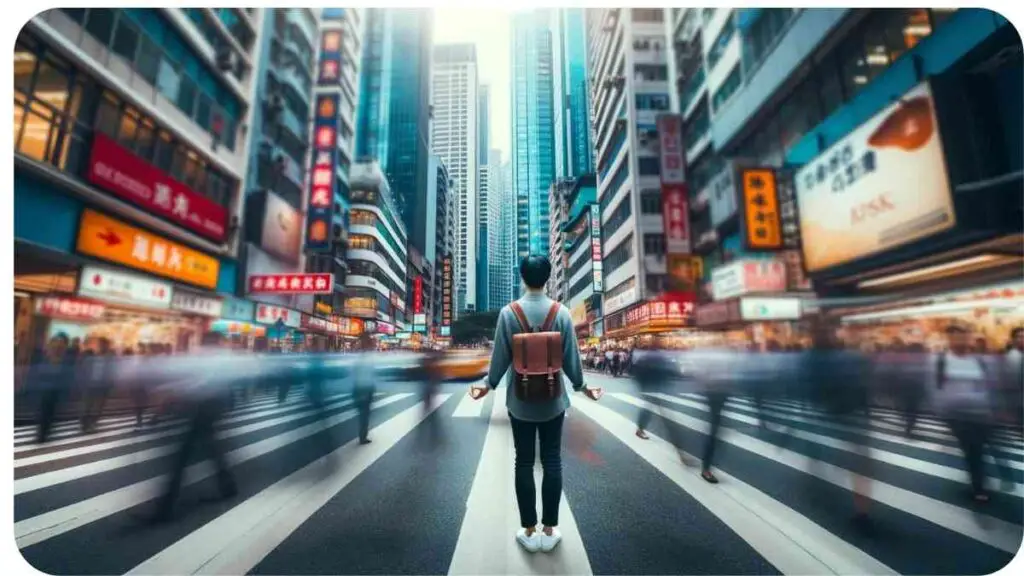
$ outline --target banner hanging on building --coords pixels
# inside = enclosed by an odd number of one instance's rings
[[[743,217],[744,243],[748,250],[773,251],[783,248],[783,241],[775,171],[770,168],[747,168],[740,171],[740,183],[742,190],[744,213]]]
[[[317,81],[319,86],[340,86],[342,35],[341,29],[329,29],[322,32],[321,36],[319,66]]]
[[[83,299],[60,295],[38,297],[35,302],[36,313],[42,316],[56,318],[72,320],[98,320],[103,318],[106,308],[103,304]]]
[[[313,151],[313,163],[310,178],[310,189],[307,211],[306,248],[312,251],[328,251],[332,244],[330,234],[333,211],[338,152],[337,131],[340,94],[318,94],[316,101],[316,114],[313,129],[314,144]]]
[[[423,314],[423,280],[422,276],[418,275],[414,277],[413,286],[413,311],[415,315]]]
[[[250,275],[248,279],[248,293],[253,294],[329,294],[333,292],[334,276],[329,273],[297,273],[293,274],[262,274]]]
[[[172,295],[172,287],[169,283],[161,282],[135,275],[88,265],[82,268],[78,289],[79,295],[111,302],[165,309],[170,307]]]
[[[687,254],[691,253],[688,188],[685,183],[685,154],[682,141],[682,117],[677,114],[665,114],[657,116],[657,124],[660,144],[662,209],[664,228],[666,254]]]
[[[593,292],[598,293],[603,292],[603,258],[601,242],[601,232],[600,209],[599,204],[591,204],[590,209],[590,232],[592,248],[593,280]]]

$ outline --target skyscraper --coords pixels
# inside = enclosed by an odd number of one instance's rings
[[[516,252],[519,259],[530,253],[547,254],[549,223],[548,188],[553,180],[555,171],[554,160],[553,59],[552,51],[551,16],[548,10],[539,9],[514,15],[512,29],[512,158],[516,199]]]
[[[421,254],[426,252],[427,234],[425,191],[428,184],[430,60],[429,56],[432,43],[432,9],[368,9],[367,15],[356,138],[356,159],[377,161],[387,178],[393,194],[396,207],[409,234],[409,241]]]
[[[492,259],[495,263],[494,283],[497,287],[497,298],[492,300],[492,307],[499,307],[511,301],[519,284],[519,278],[515,254],[516,246],[516,222],[517,212],[512,166],[511,162],[505,161],[496,170],[497,174],[493,181],[496,192],[500,190],[499,203],[499,218],[500,224],[497,229],[497,238],[498,248],[496,254]]]
[[[431,90],[432,120],[430,144],[432,151],[443,160],[455,185],[457,226],[455,269],[456,312],[477,310],[477,278],[478,196],[477,109],[478,101],[477,70],[475,46],[471,44],[448,44],[434,46]]]
[[[505,190],[501,171],[502,163],[502,155],[499,149],[491,149],[488,154],[487,173],[488,194],[487,207],[488,223],[486,240],[488,258],[484,261],[487,268],[488,283],[485,288],[487,292],[487,305],[486,310],[498,310],[512,299],[501,290],[501,278],[504,272],[502,246],[502,236],[510,234],[511,229],[503,229],[503,205],[505,201]]]
[[[490,182],[492,173],[490,169],[488,144],[489,140],[489,99],[490,95],[489,86],[485,84],[480,84],[478,93],[477,124],[478,135],[477,140],[479,170],[478,175],[478,184],[479,198],[478,205],[477,268],[477,309],[482,310],[489,310],[489,286],[490,268],[488,263],[491,252],[491,246],[489,236],[491,228],[490,211],[490,199],[489,192],[492,187]]]
[[[555,121],[556,144],[555,149],[555,170],[557,178],[575,178],[593,172],[593,157],[591,149],[588,86],[587,79],[584,10],[577,8],[555,10],[552,29],[555,39],[553,44]]]

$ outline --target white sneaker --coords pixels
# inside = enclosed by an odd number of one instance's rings
[[[520,545],[529,552],[537,552],[541,546],[541,531],[535,530],[533,534],[529,536],[527,536],[525,528],[520,528],[516,534],[516,538]]]
[[[553,527],[550,536],[546,534],[543,530],[539,530],[537,534],[540,534],[540,547],[543,552],[550,552],[555,548],[562,539],[562,535],[557,527]]]

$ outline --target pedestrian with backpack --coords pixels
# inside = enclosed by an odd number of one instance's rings
[[[562,485],[562,429],[566,411],[570,404],[568,393],[563,384],[563,374],[571,383],[574,391],[581,392],[594,401],[601,397],[601,388],[586,388],[572,319],[567,309],[544,294],[544,287],[550,276],[551,264],[544,255],[530,255],[521,262],[520,273],[527,290],[521,298],[504,307],[498,317],[487,385],[472,387],[469,394],[478,401],[504,380],[508,386],[507,404],[515,448],[515,489],[521,523],[515,539],[529,552],[550,551],[562,540],[557,525]],[[538,437],[543,474],[541,490],[543,530],[537,529],[536,490],[533,471]]]

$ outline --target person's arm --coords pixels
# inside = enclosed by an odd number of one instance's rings
[[[507,371],[511,362],[511,344],[509,331],[506,324],[505,317],[505,310],[503,309],[499,314],[495,331],[494,342],[487,380],[488,386],[492,389],[496,389]]]
[[[562,321],[563,351],[563,372],[573,385],[574,391],[580,391],[584,389],[585,385],[583,377],[583,373],[582,364],[579,353],[578,343],[571,317],[566,308],[562,305],[558,315]]]

